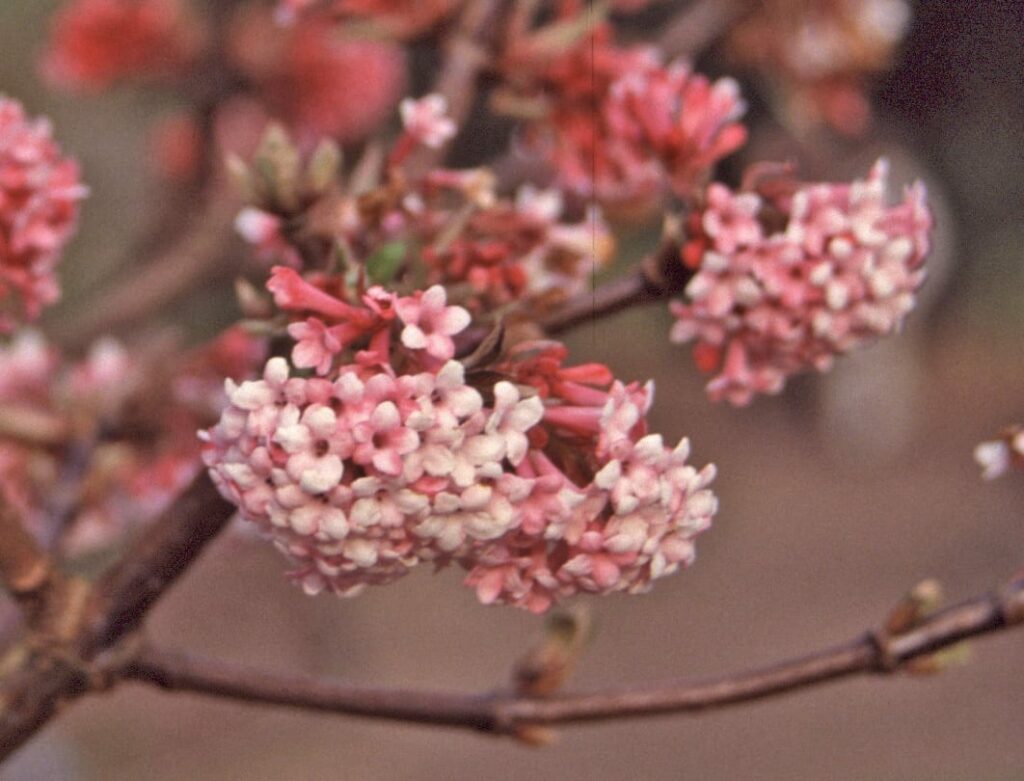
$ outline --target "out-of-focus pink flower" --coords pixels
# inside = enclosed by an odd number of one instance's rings
[[[0,374],[0,402],[7,402],[36,396],[41,400],[47,395],[58,368],[59,356],[56,350],[48,344],[39,332],[29,329],[22,329],[15,335],[10,343],[0,348],[3,370]]]
[[[982,470],[982,477],[987,480],[991,480],[1001,476],[1013,469],[1024,470],[1024,427],[1017,425],[1007,428],[998,439],[981,443],[974,449],[974,458]]]
[[[194,118],[183,112],[168,117],[159,121],[150,132],[149,147],[152,164],[159,175],[172,181],[183,182],[191,180],[197,172],[200,164],[201,132]]]
[[[914,305],[915,295],[924,278],[923,262],[928,249],[932,222],[922,184],[913,185],[898,206],[886,206],[886,165],[880,160],[866,179],[847,184],[798,185],[793,193],[766,200],[754,193],[732,195],[722,185],[711,185],[705,209],[689,222],[695,232],[683,258],[697,270],[686,289],[687,303],[672,302],[676,319],[671,336],[674,342],[696,341],[696,357],[703,370],[719,372],[708,385],[710,397],[746,405],[756,393],[780,392],[788,376],[810,368],[827,370],[835,357],[880,336],[895,332]],[[773,219],[783,214],[786,226],[770,234],[760,221],[767,210]]]
[[[88,191],[80,182],[78,166],[74,161],[63,157],[52,139],[50,125],[44,120],[27,120],[20,103],[0,96],[0,309],[0,330],[9,330],[18,320],[37,318],[43,306],[53,303],[60,295],[54,271],[62,248],[72,235],[78,215],[78,203]]]
[[[71,376],[71,388],[74,393],[83,396],[100,396],[118,385],[126,385],[130,372],[130,360],[127,352],[121,344],[112,338],[98,340],[91,348],[85,360],[73,369]]]
[[[644,47],[621,48],[611,40],[610,28],[601,28],[588,38],[551,62],[538,77],[551,104],[547,117],[528,124],[526,140],[550,160],[565,187],[619,209],[654,202],[668,185],[681,197],[689,197],[718,160],[736,150],[746,139],[746,129],[737,121],[745,109],[735,82],[725,78],[712,83],[680,61],[663,67],[655,51]],[[514,58],[505,66],[510,72],[531,66]]]
[[[616,12],[625,13],[637,13],[646,9],[652,2],[652,0],[612,0],[611,6]]]
[[[294,24],[299,15],[311,7],[317,4],[319,0],[279,0],[278,4],[275,10],[275,19],[279,24],[288,25]]]
[[[283,232],[283,221],[281,217],[266,211],[252,207],[245,207],[236,216],[234,224],[235,230],[245,241],[253,246],[257,258],[265,263],[284,263],[291,267],[301,266],[302,260],[301,255],[294,245],[288,241]]]
[[[179,0],[70,0],[53,19],[48,47],[42,63],[44,75],[55,84],[69,89],[90,90],[104,89],[120,79],[162,77],[174,74],[184,67],[196,53],[199,42],[195,26],[186,16]]]
[[[443,95],[430,94],[418,99],[407,98],[401,101],[400,111],[403,124],[407,133],[421,143],[431,148],[438,148],[456,135],[457,127],[454,121],[447,116],[447,102]]]
[[[258,11],[242,15],[235,26],[231,49],[235,62],[260,88],[262,98],[270,113],[290,125],[303,145],[311,146],[326,135],[346,143],[363,138],[390,116],[400,97],[405,83],[403,50],[393,44],[381,41],[346,38],[342,30],[328,20],[317,16],[302,19],[292,27],[283,30],[274,26],[268,14]]]
[[[281,218],[262,210],[250,207],[241,209],[235,220],[235,229],[246,242],[264,248],[282,242],[281,229]]]

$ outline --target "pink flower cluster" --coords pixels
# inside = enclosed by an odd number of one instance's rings
[[[614,383],[604,367],[559,368],[564,349],[555,359],[548,348],[483,389],[469,383],[462,363],[449,359],[428,370],[399,374],[390,366],[363,359],[340,367],[327,378],[294,376],[284,358],[270,359],[260,380],[228,385],[229,406],[216,426],[200,435],[206,442],[204,456],[216,485],[296,563],[292,574],[308,593],[355,594],[367,585],[392,582],[423,561],[439,566],[455,562],[470,571],[466,579],[484,603],[503,602],[542,612],[556,600],[578,593],[638,592],[693,558],[692,537],[708,526],[717,504],[707,488],[714,468],[698,471],[687,465],[688,444],[666,449],[659,435],[646,435],[643,417],[651,401],[650,388]],[[436,308],[421,303],[419,322]]]
[[[611,203],[643,202],[660,195],[667,185],[682,197],[688,197],[718,160],[736,150],[746,139],[746,129],[737,121],[746,109],[734,80],[726,78],[713,83],[680,61],[664,67],[653,50],[643,48],[621,49],[611,43],[604,29],[593,36],[593,53],[590,38],[554,62],[544,76],[545,88],[555,101],[547,118],[530,126],[528,140],[550,158],[564,186],[583,195]]]
[[[1001,476],[1013,469],[1024,470],[1024,427],[1017,425],[1007,428],[998,439],[981,443],[974,449],[974,458],[982,470],[983,479],[991,480]]]
[[[58,300],[59,290],[54,271],[61,249],[73,233],[78,213],[78,203],[88,191],[80,182],[78,164],[62,155],[51,137],[51,126],[44,120],[29,120],[18,102],[0,96],[0,308],[0,330],[8,330],[20,320],[37,318],[43,306]]]
[[[71,0],[54,17],[47,51],[43,61],[43,73],[53,82],[69,89],[101,90],[124,78],[159,77],[172,75],[186,65],[195,53],[198,41],[195,27],[186,16],[180,0]]]
[[[0,348],[0,405],[25,431],[11,432],[0,441],[0,483],[5,497],[18,511],[30,530],[45,538],[48,525],[53,522],[53,498],[60,495],[60,437],[71,434],[68,423],[72,416],[69,403],[74,405],[79,425],[92,415],[109,413],[122,397],[120,391],[128,374],[124,351],[117,344],[107,341],[97,343],[83,361],[65,371],[58,353],[33,331],[22,330],[9,345]],[[123,495],[108,489],[127,464],[112,448],[106,459],[98,459],[90,477],[91,489],[88,496],[83,495],[67,523],[64,552],[74,554],[91,550],[124,529]]]
[[[670,335],[674,342],[696,341],[695,356],[701,369],[718,372],[707,387],[712,399],[747,405],[755,393],[779,393],[788,376],[811,367],[825,371],[836,357],[876,337],[896,331],[914,304],[915,293],[924,279],[923,261],[927,252],[932,222],[921,183],[910,187],[900,205],[886,206],[886,164],[879,160],[866,179],[847,184],[812,184],[770,198],[754,192],[735,193],[717,182],[708,188],[705,206],[690,223],[697,230],[684,252],[684,260],[696,267],[686,290],[686,302],[672,302],[676,322]],[[785,226],[772,231],[765,225],[781,222]]]

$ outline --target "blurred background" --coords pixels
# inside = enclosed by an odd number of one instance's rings
[[[660,582],[649,596],[591,601],[598,632],[571,685],[582,689],[679,676],[696,678],[739,670],[854,637],[878,622],[907,589],[924,577],[938,577],[953,601],[993,588],[1024,563],[1024,481],[1018,475],[985,484],[970,456],[975,445],[1024,415],[1024,8],[1017,0],[917,3],[891,69],[872,82],[873,125],[860,138],[827,141],[782,127],[756,72],[733,71],[736,55],[717,45],[698,64],[714,76],[737,72],[751,106],[752,140],[739,161],[722,172],[727,182],[751,159],[796,157],[810,179],[861,176],[881,153],[891,158],[896,181],[926,180],[939,223],[930,282],[903,335],[843,360],[832,374],[793,381],[784,394],[739,410],[709,403],[687,352],[668,344],[669,314],[659,305],[580,328],[569,340],[576,360],[604,360],[623,378],[654,377],[658,390],[651,426],[671,439],[690,435],[698,462],[716,462],[721,510],[691,570]],[[382,724],[171,695],[128,684],[72,707],[0,771],[2,779],[373,779],[490,778],[798,779],[1004,780],[1024,778],[1024,634],[1012,632],[972,644],[969,663],[930,678],[859,679],[699,717],[670,717],[563,729],[558,744],[541,750],[454,731]],[[511,667],[543,621],[510,608],[481,608],[454,571],[432,576],[424,571],[350,601],[305,597],[283,579],[281,561],[270,547],[230,534],[219,541],[151,616],[150,633],[163,644],[286,670],[330,675],[365,684],[482,689],[505,685]],[[174,107],[146,91],[124,88],[85,98],[52,93],[37,80],[35,63],[55,1],[7,0],[0,5],[0,91],[53,118],[62,147],[79,158],[92,193],[61,271],[66,300],[46,321],[54,331],[117,273],[130,243],[166,203],[151,173],[146,128]],[[176,314],[202,331],[231,318],[222,288],[194,294]],[[656,225],[625,230],[622,254],[627,261],[657,241]],[[637,36],[660,25],[672,2],[631,22]]]

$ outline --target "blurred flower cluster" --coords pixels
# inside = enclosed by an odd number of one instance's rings
[[[738,121],[745,109],[736,81],[726,78],[713,82],[680,60],[664,66],[656,49],[644,46],[622,47],[615,42],[612,26],[603,23],[589,36],[579,38],[567,47],[561,38],[538,34],[514,42],[502,63],[509,84],[498,103],[528,118],[524,130],[524,142],[545,157],[557,172],[560,185],[570,191],[615,207],[657,206],[666,188],[685,199],[707,179],[715,163],[744,144],[746,130]]]
[[[222,377],[248,375],[264,356],[263,346],[239,329],[231,329],[204,348],[176,353],[169,360],[165,350],[132,354],[114,340],[100,340],[80,360],[68,360],[36,331],[22,330],[12,342],[0,348],[0,483],[6,500],[22,515],[31,531],[47,544],[59,543],[64,556],[83,556],[115,545],[158,513],[198,472],[199,445],[194,430],[215,418],[224,403]]]
[[[78,212],[78,203],[88,191],[80,182],[78,166],[74,161],[64,157],[51,137],[51,128],[46,120],[30,120],[18,102],[0,96],[0,331],[9,331],[23,321],[37,318],[44,306],[54,303],[59,298],[59,288],[55,273],[61,250],[74,230]]]
[[[213,116],[199,117],[183,111],[164,117],[153,129],[153,147],[160,172],[171,178],[187,180],[197,175],[204,133],[212,133],[220,150],[250,155],[271,117],[284,122],[309,145],[326,135],[345,142],[364,139],[390,115],[405,89],[405,58],[401,47],[385,40],[343,35],[328,17],[310,14],[286,29],[276,24],[272,10],[260,3],[228,3],[221,20],[195,13],[184,0],[69,0],[53,18],[48,44],[42,59],[43,74],[57,87],[76,92],[95,92],[123,83],[157,86],[188,101],[197,99],[210,106]],[[209,71],[212,60],[218,63],[213,73]]]
[[[708,187],[704,208],[693,212],[684,257],[696,271],[686,288],[686,302],[674,302],[673,342],[696,341],[695,358],[704,371],[720,371],[707,386],[710,397],[746,405],[755,393],[778,393],[789,375],[811,367],[826,371],[835,357],[871,339],[896,331],[914,305],[914,295],[924,279],[923,262],[927,253],[932,222],[920,183],[909,190],[899,206],[886,207],[886,164],[880,160],[866,179],[847,184],[805,184],[771,178],[758,188],[735,193],[717,182]]]
[[[785,106],[779,115],[799,131],[823,123],[846,135],[864,135],[870,123],[871,113],[868,91],[871,77],[888,68],[910,22],[910,4],[903,0],[765,0],[752,6],[752,10],[729,33],[728,47],[733,63],[740,68],[750,68],[777,90]]]

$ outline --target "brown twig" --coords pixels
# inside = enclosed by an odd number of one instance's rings
[[[3,680],[0,686],[0,761],[11,754],[52,718],[62,703],[106,683],[104,658],[117,655],[119,642],[126,640],[126,635],[138,626],[145,614],[187,568],[193,564],[207,544],[225,527],[236,508],[220,497],[204,472],[161,516],[96,587],[96,596],[76,637],[58,648],[42,647],[33,649],[19,669]]]
[[[666,240],[658,250],[642,262],[634,271],[616,278],[591,292],[581,294],[567,301],[557,309],[541,319],[540,324],[546,333],[553,335],[567,331],[577,326],[621,311],[634,306],[656,303],[683,291],[692,274],[680,261],[678,244],[673,240]]]
[[[204,470],[191,485],[123,557],[120,563],[99,582],[93,613],[96,617],[89,631],[89,650],[100,650],[109,647],[137,626],[147,612],[185,570],[196,560],[207,544],[225,527],[236,511],[235,506],[222,498]]]
[[[586,693],[558,695],[542,699],[499,693],[480,694],[363,688],[311,677],[284,675],[176,652],[146,649],[124,670],[124,676],[175,691],[184,691],[244,701],[388,720],[467,728],[505,734],[527,725],[551,725],[703,711],[766,698],[862,673],[884,672],[967,639],[1024,623],[1024,581],[1017,581],[1003,593],[979,597],[925,619],[915,629],[883,641],[874,631],[850,642],[770,666],[697,683],[672,681]]]

